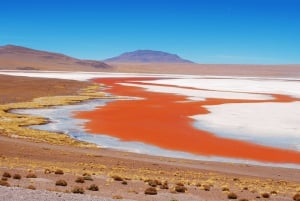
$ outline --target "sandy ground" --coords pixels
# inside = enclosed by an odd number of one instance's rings
[[[52,199],[59,195],[65,197],[65,200],[75,200],[80,198],[71,194],[75,187],[81,187],[86,195],[101,196],[100,200],[104,197],[108,198],[140,200],[198,200],[228,200],[228,192],[234,192],[239,199],[245,198],[249,200],[264,200],[263,196],[271,196],[265,200],[292,200],[293,195],[300,190],[300,171],[296,169],[291,169],[255,166],[244,164],[221,163],[167,158],[136,154],[98,148],[81,148],[68,145],[62,146],[36,142],[22,139],[0,136],[0,173],[3,177],[0,184],[23,188],[27,188],[31,185],[37,189],[30,197],[26,197],[28,191],[5,187],[0,189],[1,194],[0,200],[23,198],[22,200],[47,200],[44,190],[56,192],[63,192],[68,194],[52,194]],[[65,93],[76,94],[77,90],[71,92],[67,90],[72,86],[80,87],[86,83],[70,82],[65,87]],[[157,191],[157,195],[145,195],[145,191],[151,184]],[[22,92],[22,87],[26,87],[26,84],[12,86],[9,91]],[[43,96],[44,90],[33,90],[31,98]],[[27,78],[33,82],[27,82],[31,87],[39,85],[36,78]],[[57,186],[56,182],[61,179],[67,181],[67,186]],[[99,186],[99,191],[92,191],[87,189],[92,184]],[[6,82],[17,83],[19,78],[12,78],[6,77]],[[7,93],[3,103],[13,100],[10,95],[15,93]],[[20,100],[30,98],[24,93],[18,93]],[[54,174],[59,168],[63,174]],[[36,178],[26,178],[30,175],[35,174]],[[13,179],[18,177],[14,174],[19,174],[22,179]],[[84,183],[78,183],[82,178],[77,177],[83,177]],[[12,177],[5,177],[8,172]],[[0,86],[4,84],[0,78]],[[180,189],[186,192],[180,194]],[[55,89],[52,95],[56,95]],[[180,186],[186,186],[186,190]],[[50,84],[46,87],[52,88]],[[52,83],[47,81],[42,83]]]

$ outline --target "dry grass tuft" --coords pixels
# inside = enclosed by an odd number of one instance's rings
[[[7,172],[4,172],[2,176],[2,177],[11,178],[11,174]]]
[[[52,171],[49,169],[45,169],[44,172],[44,174],[51,174]]]
[[[93,191],[99,191],[99,187],[95,184],[91,184],[88,188],[88,190]]]
[[[231,190],[227,187],[222,187],[222,191],[229,191]]]
[[[202,188],[203,186],[203,190],[208,191],[210,191],[210,185],[203,185]]]
[[[10,184],[6,181],[0,180],[0,186],[3,186],[10,187]]]
[[[83,177],[77,177],[75,181],[77,183],[84,183],[85,181]]]
[[[147,195],[156,195],[157,193],[157,192],[156,188],[152,187],[148,188],[147,188],[144,193]]]
[[[59,175],[63,175],[64,173],[64,171],[60,169],[57,169],[57,171],[56,169],[54,173]]]
[[[122,177],[121,177],[117,175],[113,175],[112,178],[116,181],[123,181]]]
[[[26,188],[32,190],[36,190],[36,187],[32,185],[30,185]]]
[[[67,182],[65,180],[59,179],[61,180],[56,181],[55,185],[58,186],[67,186]]]
[[[239,201],[250,201],[248,199],[242,198],[243,199],[239,199]]]
[[[74,187],[73,188],[71,192],[77,194],[84,194],[84,189],[81,187],[76,186]]]
[[[228,199],[237,199],[237,195],[235,193],[231,192],[227,195]]]
[[[19,174],[14,174],[13,177],[13,179],[20,180],[21,179],[21,175]]]
[[[111,198],[115,199],[123,199],[123,197],[119,195],[116,195]]]
[[[127,181],[122,181],[121,184],[126,185],[128,184]]]
[[[268,193],[263,193],[260,195],[264,198],[270,198],[270,194]]]
[[[178,185],[175,187],[175,191],[181,193],[185,193],[187,190],[188,189],[184,186]]]
[[[93,181],[93,178],[90,176],[83,176],[83,178],[84,180]]]
[[[27,178],[37,178],[36,174],[32,173],[28,173],[26,177]]]

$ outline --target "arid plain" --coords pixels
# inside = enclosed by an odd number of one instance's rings
[[[3,185],[17,186],[23,188],[34,188],[41,190],[72,193],[77,191],[92,195],[116,199],[143,200],[225,200],[237,198],[239,200],[293,200],[293,196],[299,191],[300,175],[299,169],[270,166],[260,166],[249,164],[226,162],[214,162],[155,156],[119,151],[107,148],[98,148],[91,144],[76,142],[63,134],[64,138],[53,139],[57,134],[43,133],[44,137],[51,135],[51,140],[43,140],[34,136],[19,136],[11,130],[7,131],[2,121],[10,121],[2,117],[1,126],[1,174],[3,174]],[[79,96],[84,98],[76,99],[44,105],[37,107],[49,107],[49,105],[61,105],[78,102],[90,99],[104,98],[106,92],[103,85],[98,86],[91,82],[70,81],[62,79],[54,79],[30,78],[1,75],[1,105],[8,105],[12,103],[30,101],[35,98],[47,96],[70,96],[74,97]],[[248,69],[252,76],[273,77],[299,77],[293,65],[288,73],[287,68],[271,67],[264,71],[256,70],[258,72]],[[244,66],[229,68],[224,67],[223,76],[241,75],[245,70]],[[151,193],[156,195],[145,195],[146,188]],[[201,72],[201,75],[211,75],[215,72],[207,73]],[[68,184],[65,186],[58,183],[65,183],[58,180],[63,180]],[[13,178],[5,177],[6,172]],[[113,96],[123,95],[116,92]],[[299,154],[295,153],[296,161]],[[17,179],[19,174],[22,179]],[[11,108],[3,112],[9,112]],[[19,116],[11,118],[23,118]],[[92,199],[104,199],[96,197]],[[200,70],[196,68],[195,72]],[[29,178],[34,176],[38,178]]]

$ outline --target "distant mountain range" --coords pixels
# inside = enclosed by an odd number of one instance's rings
[[[7,45],[5,46],[0,46],[0,69],[17,70],[64,70],[69,71],[67,70],[78,71],[106,71],[111,70],[112,67],[104,62],[91,60],[82,60],[61,54],[44,51],[36,50],[24,47],[12,45]]]
[[[116,62],[123,63],[121,62],[132,63],[181,63],[194,63],[191,61],[183,59],[177,55],[175,54],[171,54],[166,52],[149,50],[136,50],[138,51],[128,52],[124,53],[116,57],[110,58],[103,61],[108,62]]]

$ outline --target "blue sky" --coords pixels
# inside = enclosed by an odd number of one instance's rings
[[[99,60],[115,56],[124,52],[140,49],[147,49],[158,50],[175,53],[185,58],[200,63],[287,64],[300,63],[300,0],[150,0],[88,0],[82,1],[51,0],[1,1],[0,10],[0,45],[13,44],[38,49],[63,53],[78,58]]]

